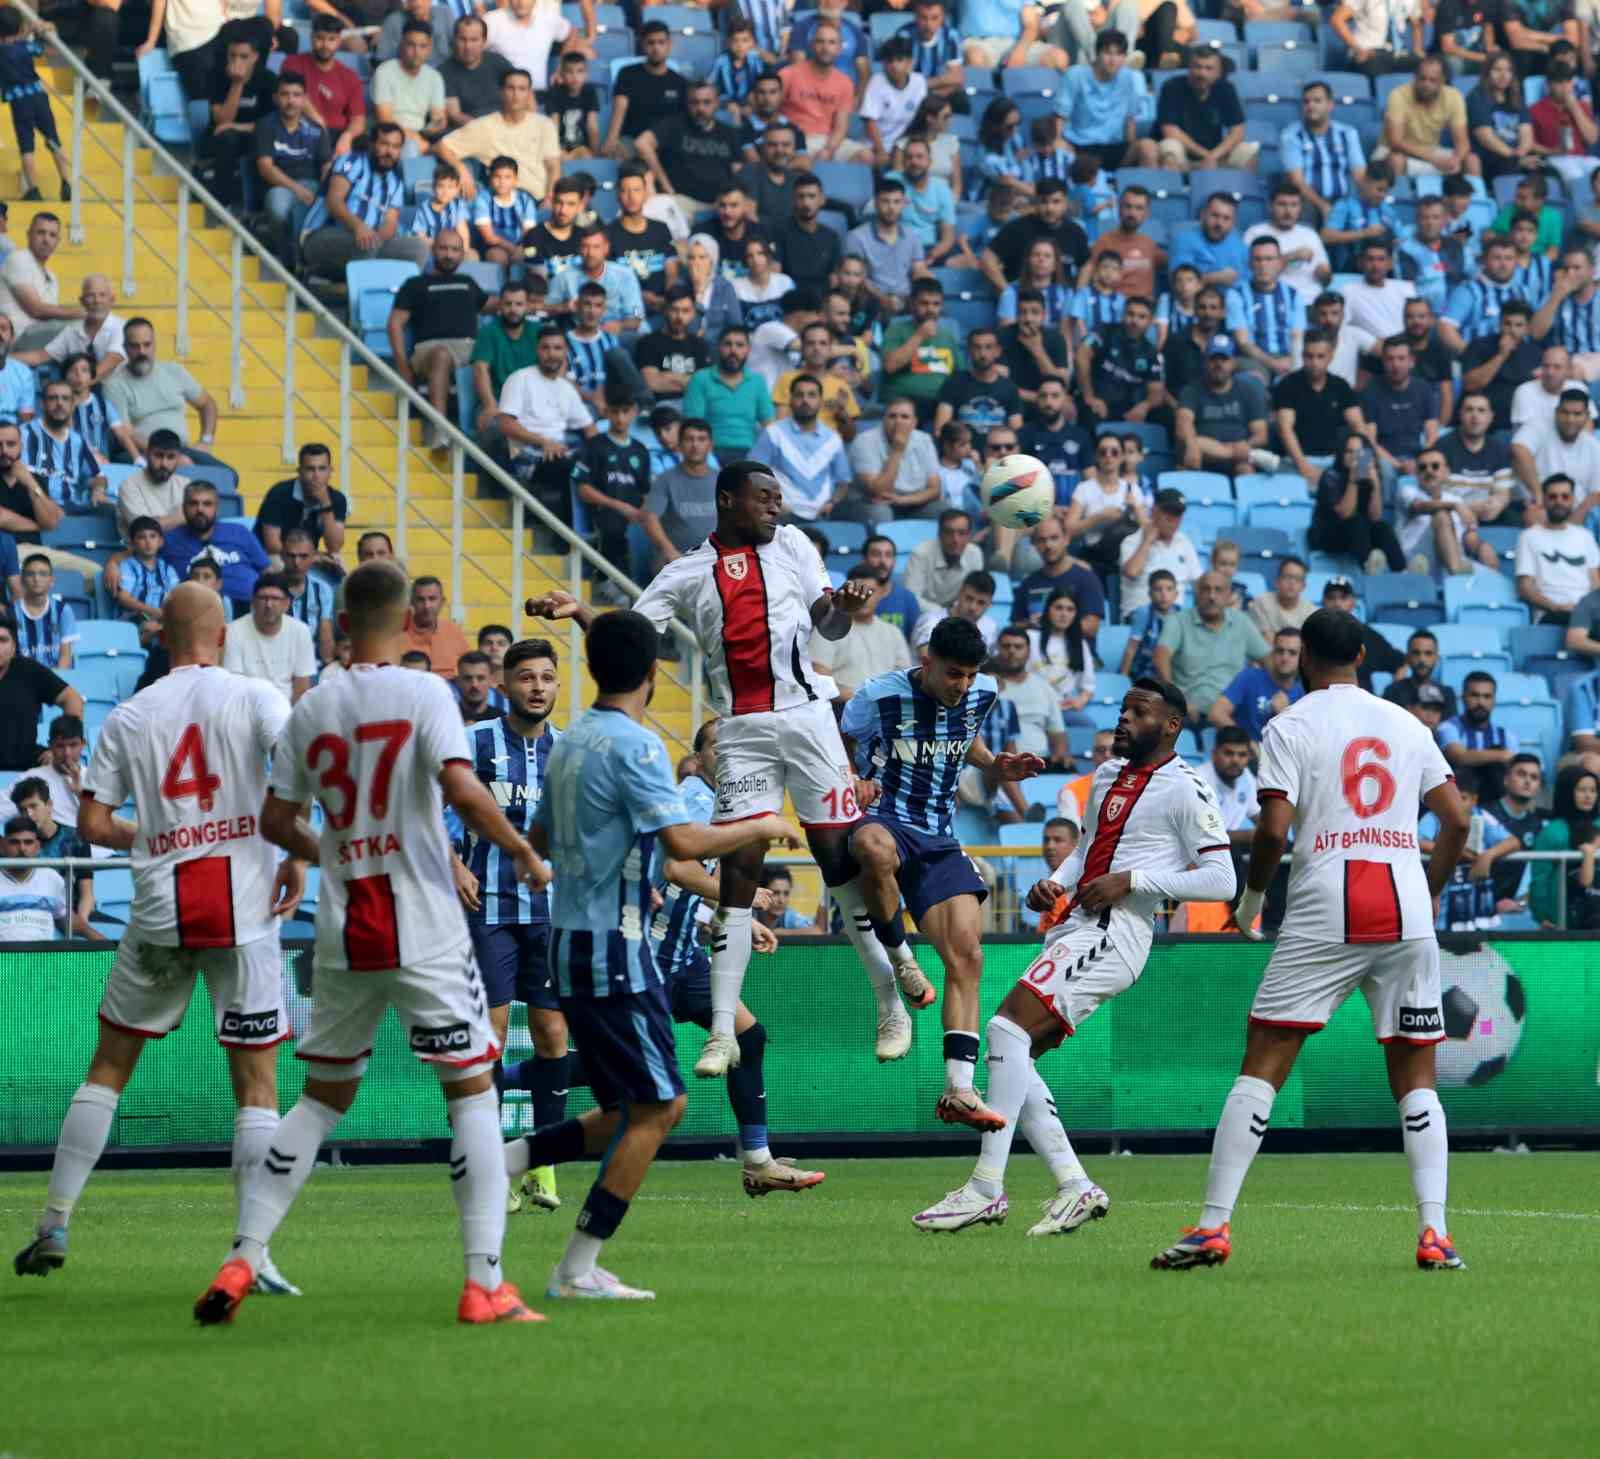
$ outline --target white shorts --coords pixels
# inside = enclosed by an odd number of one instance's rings
[[[418,966],[380,972],[359,972],[319,964],[314,968],[311,1017],[296,1050],[298,1059],[334,1067],[320,1077],[353,1081],[363,1075],[376,1032],[386,1010],[393,1007],[415,1055],[437,1066],[443,1079],[464,1078],[491,1064],[499,1055],[488,1018],[486,996],[470,941],[465,941],[452,953]]]
[[[196,977],[204,979],[212,1005],[217,1040],[226,1048],[269,1048],[291,1036],[283,990],[284,970],[277,930],[240,947],[201,949],[162,946],[144,941],[131,928],[119,942],[99,1011],[100,1020],[112,1028],[160,1039],[180,1025],[192,998]]]
[[[1109,933],[1094,923],[1077,923],[1045,948],[1026,970],[1016,985],[1035,995],[1062,1025],[1063,1037],[1069,1037],[1099,1006],[1132,985],[1143,970],[1130,967],[1110,941]]]
[[[1383,944],[1343,944],[1279,937],[1251,1008],[1252,1023],[1317,1031],[1359,986],[1367,1000],[1379,1042],[1437,1043],[1444,1038],[1438,943],[1431,937]]]
[[[717,795],[713,823],[728,823],[783,811],[786,790],[801,825],[808,829],[850,826],[860,819],[848,758],[830,705],[819,700],[792,709],[733,716],[719,720],[717,734]]]

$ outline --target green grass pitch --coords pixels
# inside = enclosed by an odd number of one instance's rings
[[[1427,1275],[1413,1269],[1414,1218],[1404,1160],[1395,1156],[1264,1156],[1252,1172],[1235,1225],[1235,1256],[1224,1269],[1163,1275],[1146,1264],[1195,1212],[1206,1164],[1188,1156],[1089,1160],[1113,1201],[1110,1218],[1069,1238],[1027,1238],[1047,1176],[1032,1156],[1013,1162],[1009,1223],[942,1237],[914,1232],[908,1217],[966,1176],[967,1159],[837,1160],[817,1191],[748,1201],[731,1162],[673,1163],[656,1168],[605,1260],[627,1280],[658,1289],[654,1305],[576,1306],[537,1301],[593,1168],[564,1170],[562,1212],[510,1218],[505,1269],[550,1317],[540,1326],[464,1330],[452,1320],[461,1278],[453,1208],[443,1167],[319,1169],[273,1248],[304,1299],[249,1299],[232,1328],[198,1330],[188,1308],[226,1251],[233,1197],[225,1172],[101,1173],[79,1206],[68,1267],[45,1280],[0,1277],[0,1454],[21,1459],[453,1459],[476,1454],[547,1456],[931,1456],[1195,1459],[1561,1456],[1594,1453],[1600,1406],[1592,1376],[1600,1285],[1600,1155],[1462,1156],[1452,1162],[1452,1229],[1469,1270]],[[45,1186],[43,1176],[0,1177],[0,1231],[22,1246]]]

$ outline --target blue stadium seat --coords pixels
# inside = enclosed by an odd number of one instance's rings
[[[1297,474],[1259,474],[1240,477],[1234,481],[1234,495],[1241,509],[1246,511],[1253,506],[1304,504],[1310,504],[1310,499],[1304,479]]]
[[[1240,169],[1221,168],[1217,169],[1196,169],[1189,174],[1191,211],[1197,218],[1207,199],[1215,192],[1223,192],[1231,195],[1238,204],[1249,200],[1264,201],[1266,194],[1262,178],[1257,173]]]
[[[937,534],[937,523],[930,520],[905,520],[880,524],[876,529],[877,534],[888,537],[896,545],[897,559],[902,559],[922,543],[933,539]]]
[[[1097,674],[1093,700],[1103,703],[1119,704],[1131,685],[1131,680],[1117,671],[1107,670]]]
[[[419,200],[418,187],[425,183],[431,192],[431,186],[434,173],[438,164],[430,155],[417,157],[403,157],[400,164],[402,179],[405,185],[407,201],[415,202]]]
[[[1405,622],[1372,620],[1370,626],[1400,653],[1404,653],[1414,625]]]
[[[708,77],[723,43],[718,36],[703,30],[676,37],[673,44],[673,66],[687,76],[696,80]]]
[[[1317,51],[1313,45],[1301,40],[1286,40],[1256,47],[1256,67],[1258,71],[1285,77],[1294,76],[1304,82],[1310,80],[1320,64]]]
[[[1175,197],[1188,197],[1190,189],[1185,175],[1158,168],[1124,168],[1116,173],[1118,186],[1125,187],[1136,185],[1145,187],[1154,198]]]
[[[1095,650],[1100,662],[1110,669],[1120,665],[1126,645],[1131,635],[1131,628],[1125,624],[1103,623],[1098,632],[1095,642]]]
[[[1244,39],[1247,44],[1257,47],[1293,41],[1316,49],[1316,31],[1310,24],[1294,21],[1247,21],[1244,26]]]
[[[181,474],[191,480],[206,481],[215,487],[221,496],[237,495],[239,480],[238,472],[230,466],[224,464],[212,465],[193,464],[180,468]]]
[[[1441,656],[1466,658],[1508,652],[1507,646],[1498,632],[1480,627],[1447,622],[1432,625]]]
[[[1179,470],[1162,473],[1158,479],[1158,487],[1162,489],[1174,489],[1183,493],[1188,501],[1224,502],[1234,500],[1234,486],[1230,478],[1220,473],[1200,471]]]
[[[393,360],[387,332],[387,319],[394,306],[395,295],[405,282],[421,272],[415,263],[398,260],[356,260],[346,266],[346,281],[352,330],[361,336],[364,344],[382,359]]]
[[[1375,619],[1430,628],[1444,619],[1443,598],[1431,578],[1421,574],[1387,573],[1370,576],[1367,581],[1367,601],[1369,611]]]
[[[997,301],[988,298],[956,299],[946,298],[942,317],[955,325],[957,333],[963,337],[973,329],[994,327],[997,315]]]
[[[968,299],[977,298],[991,299],[995,297],[992,283],[979,269],[943,266],[933,269],[932,274],[942,285],[948,298]]]
[[[459,265],[458,273],[475,279],[483,290],[490,295],[497,295],[505,281],[505,269],[501,265],[484,261],[465,261]]]
[[[684,5],[659,5],[650,7],[646,19],[666,24],[677,35],[715,34],[715,20],[705,9]],[[900,25],[907,23],[903,14],[898,14],[894,17]],[[676,40],[674,46],[674,55],[678,54]]]
[[[1030,96],[1053,97],[1060,88],[1063,74],[1050,67],[1040,66],[1023,66],[1001,70],[1001,94],[1014,99]]]
[[[1217,19],[1196,19],[1196,40],[1203,44],[1230,45],[1238,41],[1239,33],[1232,20]]]
[[[137,629],[133,623],[113,620],[96,620],[81,625],[77,653],[79,660],[91,655],[114,655],[131,654],[143,656]]]
[[[63,518],[57,527],[41,534],[44,545],[63,548],[106,548],[115,551],[121,546],[113,518],[97,515],[70,515]]]
[[[1296,75],[1266,73],[1259,71],[1238,74],[1230,78],[1249,116],[1259,115],[1252,103],[1291,104],[1294,109],[1293,117],[1298,119],[1300,90],[1306,78]]]
[[[1564,663],[1570,662],[1582,666],[1588,662],[1580,656],[1565,650],[1565,628],[1543,625],[1533,625],[1511,629],[1508,638],[1510,650],[1515,660],[1520,663],[1540,656]]]
[[[872,169],[866,164],[851,162],[826,161],[813,164],[812,174],[823,185],[825,196],[829,201],[843,204],[857,214],[869,207],[872,199],[873,181]]]
[[[1459,605],[1453,616],[1456,621],[1463,625],[1491,626],[1502,629],[1527,625],[1529,617],[1527,605],[1522,603],[1507,604],[1474,602],[1470,600]]]
[[[1290,538],[1284,530],[1278,527],[1256,526],[1242,526],[1230,533],[1230,538],[1239,546],[1241,554],[1276,558],[1288,554],[1292,549]]]
[[[1558,704],[1550,685],[1544,677],[1536,674],[1512,671],[1497,676],[1497,704],[1538,703]]]
[[[1278,528],[1292,538],[1302,538],[1311,525],[1313,508],[1309,502],[1261,504],[1250,507],[1247,512],[1247,522],[1251,528]]]
[[[1370,102],[1381,112],[1381,102],[1375,100],[1373,82],[1361,72],[1329,70],[1320,77],[1332,89],[1336,107],[1342,108],[1356,102]],[[1401,80],[1410,79],[1402,76]]]
[[[1555,767],[1559,759],[1563,737],[1562,711],[1553,703],[1513,704],[1497,704],[1493,720],[1509,731],[1516,733],[1523,745],[1540,753],[1544,763],[1547,782],[1553,780]],[[1587,727],[1592,729],[1594,721],[1590,720]]]
[[[811,523],[811,527],[821,533],[830,543],[830,555],[855,556],[859,554],[869,534],[864,524],[852,522],[823,520]]]
[[[1271,590],[1268,575],[1262,571],[1241,569],[1234,573],[1232,582],[1252,599],[1263,597]],[[1275,578],[1276,574],[1275,566],[1276,558],[1271,556],[1265,557],[1255,556],[1249,560],[1271,570],[1270,576]]]
[[[1517,595],[1514,578],[1480,569],[1469,576],[1449,576],[1444,580],[1443,597],[1446,608],[1446,617],[1452,622],[1462,621],[1461,612],[1469,602],[1480,607],[1519,608],[1523,610],[1522,622],[1526,622],[1526,610]]]
[[[1145,452],[1167,452],[1171,446],[1166,428],[1156,423],[1119,421],[1101,423],[1096,430],[1097,437],[1109,434],[1120,436],[1130,434],[1138,436]]]
[[[1183,529],[1203,555],[1208,555],[1212,544],[1225,533],[1231,533],[1237,524],[1236,508],[1230,503],[1218,503],[1207,505],[1191,504],[1185,513]]]
[[[1060,773],[1040,775],[1020,783],[1024,795],[1030,805],[1042,805],[1053,815],[1059,793],[1073,777]]]
[[[1091,720],[1096,730],[1115,730],[1120,713],[1120,707],[1092,701],[1084,708],[1083,713]]]
[[[1009,576],[1002,573],[995,577],[995,591],[991,600],[993,608],[1000,609],[1008,609],[1013,605],[1015,588],[1013,583]]]

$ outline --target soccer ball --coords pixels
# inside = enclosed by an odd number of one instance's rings
[[[1013,454],[1002,457],[987,468],[981,480],[981,494],[984,510],[992,522],[1015,528],[1031,528],[1051,512],[1055,503],[1055,481],[1049,469],[1033,456]]]
[[[1441,984],[1445,1040],[1437,1047],[1437,1077],[1441,1086],[1474,1087],[1487,1083],[1503,1071],[1519,1044],[1524,1022],[1525,998],[1523,984],[1500,954],[1485,946],[1469,955],[1441,954]]]

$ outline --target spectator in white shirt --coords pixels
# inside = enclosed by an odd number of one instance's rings
[[[1254,225],[1243,234],[1247,249],[1257,237],[1268,236],[1279,242],[1283,262],[1282,281],[1301,294],[1308,306],[1317,298],[1331,278],[1332,272],[1326,249],[1318,233],[1301,221],[1304,200],[1299,190],[1293,183],[1284,178],[1275,185],[1270,201],[1270,218]]]
[[[59,872],[49,868],[37,867],[20,871],[7,867],[0,876],[0,943],[50,941],[68,934],[68,912],[65,882]],[[4,856],[17,859],[38,857],[40,850],[39,834],[31,819],[18,813],[4,822]]]
[[[1077,618],[1076,601],[1068,590],[1056,590],[1047,601],[1038,628],[1028,630],[1033,671],[1057,690],[1064,724],[1093,727],[1094,721],[1083,711],[1094,695],[1095,684],[1093,649],[1085,642]]]
[[[983,552],[971,539],[972,519],[963,509],[949,508],[940,513],[936,536],[916,546],[908,557],[904,584],[918,599],[924,611],[949,610],[968,575],[983,567]]]
[[[0,311],[10,316],[14,333],[14,351],[31,350],[45,347],[67,322],[83,318],[84,308],[59,304],[59,279],[47,266],[61,241],[61,219],[52,212],[36,212],[29,225],[26,246],[11,253],[0,266]]]
[[[1036,754],[1056,765],[1070,766],[1071,758],[1059,696],[1048,680],[1030,670],[1031,645],[1027,629],[1009,625],[999,634],[994,663],[995,676],[999,682],[1001,696],[1011,702],[1017,711],[1020,728],[1017,747],[1021,752]]]
[[[1414,283],[1391,277],[1392,251],[1385,239],[1368,239],[1361,246],[1359,257],[1360,280],[1348,283],[1342,288],[1347,322],[1381,340],[1404,332],[1404,303],[1417,295]]]
[[[54,364],[58,366],[75,354],[89,353],[94,361],[93,383],[98,384],[124,363],[126,356],[123,338],[125,321],[110,312],[116,296],[111,281],[105,274],[90,274],[83,281],[79,295],[84,318],[66,324],[43,347],[17,352],[13,357],[28,365]]]
[[[222,667],[230,672],[270,682],[293,703],[301,697],[316,679],[317,663],[310,631],[300,620],[287,616],[290,599],[289,587],[281,574],[267,571],[258,577],[253,587],[249,615],[228,625]]]
[[[1515,557],[1515,574],[1518,596],[1529,605],[1537,623],[1565,627],[1573,609],[1584,596],[1600,588],[1600,547],[1592,533],[1571,521],[1575,497],[1573,480],[1565,475],[1552,475],[1543,482],[1544,525],[1528,526],[1519,534]]]
[[[1002,624],[989,614],[996,588],[995,579],[989,572],[980,569],[969,573],[963,580],[954,602],[948,609],[936,608],[921,613],[916,620],[911,635],[911,647],[919,653],[926,648],[937,625],[947,617],[963,618],[975,624],[983,635],[986,648],[993,653]]]
[[[1153,570],[1162,569],[1172,572],[1178,588],[1177,607],[1184,606],[1191,586],[1203,574],[1195,546],[1181,530],[1186,501],[1181,492],[1166,487],[1157,493],[1153,509],[1139,531],[1124,538],[1119,549],[1121,579],[1120,610],[1124,621],[1149,601],[1148,579]]]
[[[1516,387],[1511,404],[1511,418],[1514,428],[1530,424],[1544,425],[1553,421],[1562,394],[1570,384],[1581,384],[1572,366],[1572,357],[1566,347],[1558,343],[1549,343],[1544,349],[1534,378]]]
[[[1585,387],[1569,386],[1560,396],[1553,419],[1546,423],[1531,422],[1517,430],[1511,445],[1511,462],[1531,505],[1537,508],[1541,501],[1540,482],[1558,475],[1572,482],[1583,482],[1586,488],[1600,481],[1600,444],[1590,427],[1591,397]]]
[[[542,94],[548,86],[549,58],[553,47],[559,43],[563,51],[575,50],[592,60],[596,54],[592,32],[585,38],[578,35],[571,23],[563,15],[559,0],[508,0],[504,7],[490,10],[485,18],[489,50],[505,57],[512,65],[531,74],[534,92]],[[587,11],[591,25],[594,12],[591,6]]]
[[[568,348],[565,334],[559,325],[551,323],[540,331],[537,346],[538,365],[515,370],[506,380],[500,394],[496,426],[509,445],[514,471],[531,485],[546,505],[566,522],[571,514],[569,483],[570,469],[568,435],[573,432],[592,437],[596,429],[593,415],[566,374]]]
[[[852,614],[852,627],[842,640],[830,641],[813,631],[810,647],[812,661],[818,672],[831,677],[839,689],[837,704],[846,703],[862,685],[879,676],[900,668],[911,668],[914,662],[903,632],[876,617],[877,605],[886,594],[888,585],[879,579],[876,570],[864,563],[858,563],[847,573],[847,581],[864,581],[871,585],[874,594]]]

